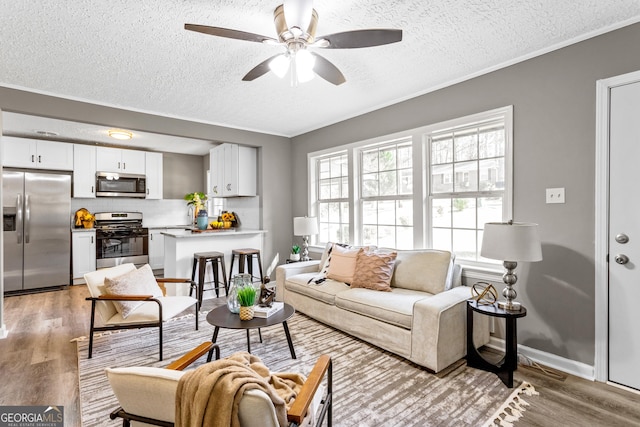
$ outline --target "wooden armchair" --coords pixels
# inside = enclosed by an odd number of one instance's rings
[[[176,390],[179,380],[183,374],[182,370],[211,350],[215,350],[217,360],[220,355],[218,346],[209,342],[205,342],[165,368],[141,367],[117,368],[106,368],[106,374],[111,386],[121,406],[110,414],[110,419],[123,418],[123,427],[129,427],[131,422],[162,426],[174,426]],[[322,355],[317,361],[301,390],[287,414],[290,427],[301,426],[320,426],[326,417],[328,427],[332,427],[332,363],[329,355]],[[239,413],[241,427],[278,427],[278,423],[272,403],[267,394],[259,390],[250,390],[245,392],[240,402]],[[327,377],[326,391],[320,403],[320,409],[314,414],[309,412],[318,391],[325,376]]]
[[[190,279],[155,278],[162,292],[162,296],[144,295],[116,295],[107,293],[104,284],[105,278],[115,278],[137,270],[133,264],[123,264],[115,267],[98,270],[84,275],[91,297],[85,299],[92,302],[91,313],[88,358],[92,358],[94,332],[125,329],[142,328],[159,328],[159,360],[163,360],[163,322],[174,317],[193,306],[195,314],[195,329],[198,330],[198,320],[197,299],[186,296],[166,296],[165,284],[192,283]],[[113,303],[117,301],[140,301],[145,302],[132,311],[125,319]],[[95,326],[95,320],[96,310],[99,314],[104,326]]]

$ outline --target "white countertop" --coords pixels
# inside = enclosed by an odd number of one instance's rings
[[[73,233],[80,232],[95,232],[95,228],[91,228],[87,229],[83,228],[71,228],[71,232]]]
[[[160,233],[168,237],[179,238],[201,238],[229,236],[237,235],[258,234],[263,234],[267,232],[264,230],[238,229],[232,229],[219,231],[205,232],[191,232],[191,231],[182,229],[182,230],[169,231]]]

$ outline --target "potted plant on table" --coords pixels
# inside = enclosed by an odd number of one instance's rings
[[[300,247],[297,245],[293,245],[291,249],[290,260],[293,261],[299,261],[300,259]]]
[[[252,285],[246,285],[237,290],[237,298],[240,305],[240,309],[239,314],[241,320],[251,320],[254,316],[254,305],[256,300],[257,294],[256,288]]]
[[[192,193],[189,193],[184,196],[184,200],[187,200],[187,205],[193,208],[193,219],[194,225],[197,225],[197,221],[198,215],[201,210],[206,214],[205,203],[207,200],[207,195],[202,192],[196,192]],[[208,222],[208,218],[204,218],[202,222],[206,225]],[[205,214],[200,216],[206,216]]]

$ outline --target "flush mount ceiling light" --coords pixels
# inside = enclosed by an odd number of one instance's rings
[[[113,138],[115,139],[122,140],[127,140],[132,139],[133,135],[132,132],[127,131],[119,129],[113,129],[108,131],[108,135]]]
[[[309,81],[316,74],[323,79],[335,85],[340,85],[347,80],[338,68],[324,57],[308,50],[308,48],[343,49],[373,47],[402,41],[402,30],[394,29],[366,29],[341,32],[317,37],[315,36],[318,19],[318,15],[313,6],[313,0],[283,0],[283,4],[279,5],[274,11],[274,21],[278,39],[238,30],[203,25],[185,24],[185,29],[215,36],[274,45],[284,46],[286,51],[265,60],[252,69],[243,77],[242,81],[251,81],[271,71],[282,79],[289,71],[291,78],[291,85],[296,86],[301,82]]]

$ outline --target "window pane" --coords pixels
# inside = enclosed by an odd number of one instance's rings
[[[396,203],[396,224],[403,226],[413,226],[413,200],[398,200]]]
[[[335,202],[327,204],[329,205],[329,216],[328,221],[332,223],[340,223],[340,203],[336,202]]]
[[[458,163],[454,163],[454,181],[455,183],[454,188],[455,192],[477,191],[478,187],[477,174],[478,163],[475,161],[470,162]]]
[[[374,197],[378,195],[378,173],[371,173],[369,174],[362,174],[362,197]]]
[[[379,172],[379,188],[381,196],[388,196],[397,194],[397,190],[396,171],[391,171],[387,172]]]
[[[321,160],[318,162],[319,178],[321,179],[325,179],[330,178],[330,163],[328,159],[324,159],[326,160]]]
[[[502,222],[502,212],[503,206],[502,197],[493,197],[491,198],[478,198],[477,204],[478,228],[483,229],[485,223],[490,222]]]
[[[434,228],[432,231],[432,247],[435,249],[446,250],[451,251],[452,236],[451,229],[444,229]]]
[[[487,131],[479,133],[479,148],[480,158],[499,157],[503,157],[505,153],[505,147],[504,128]]]
[[[395,146],[391,148],[387,148],[380,150],[379,155],[379,167],[380,171],[387,171],[391,170],[396,169],[396,148]]]
[[[347,202],[343,202],[340,204],[341,212],[341,222],[347,224],[348,226],[349,222],[349,203]]]
[[[367,225],[370,224],[377,224],[377,201],[364,201],[363,204],[362,216],[363,218],[363,224]]]
[[[409,145],[403,146],[398,147],[397,158],[398,168],[412,168],[412,147]]]
[[[340,178],[333,178],[329,181],[331,182],[330,187],[331,188],[330,197],[332,199],[337,199],[341,198],[341,193],[342,179]]]
[[[346,176],[342,178],[341,191],[341,198],[347,198],[349,194],[348,187],[348,176]]]
[[[432,193],[436,194],[441,193],[449,193],[453,191],[453,166],[451,163],[446,165],[432,166],[431,185],[432,189]]]
[[[432,146],[431,157],[431,164],[438,164],[449,163],[453,162],[453,139],[445,139],[443,140],[432,141],[431,148]]]
[[[319,196],[320,200],[322,200],[329,199],[331,194],[331,184],[330,180],[321,180],[319,184]]]
[[[378,150],[373,150],[371,151],[366,151],[362,153],[362,173],[374,172],[378,171]]]
[[[377,245],[383,247],[394,248],[396,245],[396,236],[395,232],[397,227],[391,226],[378,226],[378,234]]]
[[[398,181],[399,183],[398,194],[409,195],[413,193],[413,173],[411,169],[403,169],[398,171]]]
[[[343,156],[339,156],[341,157],[335,157],[331,159],[331,177],[338,177],[341,175],[342,169],[342,165],[344,161]]]
[[[457,162],[470,160],[477,159],[478,148],[477,141],[477,134],[474,132],[473,134],[467,135],[456,136],[454,141],[455,151],[455,156],[454,160]]]
[[[395,201],[378,201],[378,219],[377,223],[380,224],[391,225],[395,225],[396,221]]]
[[[466,259],[476,259],[476,230],[463,230],[453,229],[453,250],[456,254],[456,255]]]
[[[349,225],[345,224],[341,226],[341,230],[339,236],[336,241],[342,243],[346,244],[350,244],[349,233]]]
[[[504,179],[505,175],[504,160],[503,158],[483,160],[479,161],[480,185],[480,190],[484,191],[503,190],[505,185]]]
[[[329,218],[328,207],[329,203],[319,203],[319,215],[320,221],[321,223],[328,222]]]
[[[451,227],[451,207],[452,199],[432,199],[432,227]]]
[[[476,202],[475,198],[453,198],[452,226],[456,228],[476,228]]]
[[[362,244],[365,245],[377,245],[378,240],[377,237],[377,226],[373,225],[364,225],[363,228]]]
[[[394,248],[401,249],[414,249],[413,242],[413,227],[396,227],[396,237],[397,241]]]

